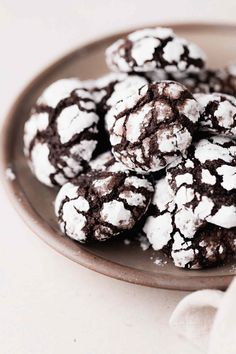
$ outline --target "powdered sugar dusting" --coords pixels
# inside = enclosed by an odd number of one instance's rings
[[[226,94],[220,93],[213,93],[211,94],[196,94],[195,97],[201,105],[201,114],[200,123],[202,130],[211,132],[211,133],[236,137],[236,98],[232,96]]]
[[[8,167],[5,171],[6,178],[11,181],[14,181],[16,178],[16,176],[11,167]]]
[[[113,200],[113,201],[104,204],[100,214],[102,219],[107,222],[115,226],[123,227],[127,227],[129,224],[131,220],[131,212],[125,208],[123,203],[122,202]]]
[[[139,91],[116,104],[108,113],[106,117],[107,125],[110,135],[110,140],[115,158],[130,169],[143,173],[160,170],[173,161],[190,146],[192,139],[192,133],[199,116],[199,105],[189,92],[179,83],[172,81],[163,81],[152,84],[143,86]],[[183,113],[186,120],[178,120]],[[151,98],[147,102],[147,98],[157,95],[158,99]],[[141,104],[142,100],[146,104]],[[161,122],[161,128],[158,127]],[[193,120],[194,112],[195,116]]]
[[[114,71],[129,72],[150,72],[156,70],[162,69],[169,73],[188,72],[196,72],[203,68],[206,57],[202,50],[197,45],[188,42],[184,39],[176,36],[172,29],[159,27],[155,28],[139,30],[128,35],[126,38],[118,40],[109,47],[106,52],[107,65]]]
[[[37,104],[41,104],[51,106],[49,107],[55,108],[58,103],[64,98],[68,96],[70,92],[76,89],[81,86],[81,81],[76,78],[71,78],[67,79],[61,79],[53,83],[49,86],[45,90],[42,94],[37,101]]]
[[[139,235],[138,241],[139,239],[141,249],[144,251],[148,250],[150,246],[150,242],[149,241],[145,236],[141,235],[140,237]]]

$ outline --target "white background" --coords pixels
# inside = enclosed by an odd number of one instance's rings
[[[0,195],[0,354],[167,354],[195,354],[199,352],[173,333],[168,326],[168,319],[175,306],[186,293],[152,289],[128,284],[113,280],[85,269],[57,254],[33,235],[22,222],[10,205],[1,187]],[[67,51],[85,42],[132,26],[176,21],[235,22],[236,1],[177,0],[173,1],[155,0],[119,0],[52,0],[0,0],[0,124],[19,90],[42,68]]]

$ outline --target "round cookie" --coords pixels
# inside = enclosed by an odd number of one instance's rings
[[[92,97],[89,91],[83,88],[77,88],[82,85],[78,80],[68,79],[58,81],[45,90],[32,109],[30,116],[24,127],[24,151],[30,165],[32,171],[39,181],[49,186],[58,185],[62,185],[82,172],[87,163],[91,158],[97,144],[97,131],[98,117],[96,113],[96,106]]]
[[[195,94],[194,97],[199,103],[201,107],[201,111],[199,123],[200,123],[200,130],[208,132],[218,135],[223,135],[227,136],[236,137],[236,99],[232,96],[224,94],[218,93],[213,93],[211,94]]]
[[[236,228],[226,229],[216,226],[217,225],[206,224],[198,229],[195,235],[192,239],[186,239],[180,232],[176,232],[173,236],[172,244],[170,249],[170,253],[174,263],[178,267],[190,269],[199,269],[211,267],[219,265],[236,253]]]
[[[207,139],[202,139],[190,147],[186,157],[181,157],[171,165],[167,167],[167,179],[171,190],[178,208],[184,207],[193,213],[197,223],[203,220],[227,229],[236,227],[236,142],[224,137],[215,136]]]
[[[156,181],[154,188],[154,196],[146,214],[147,216],[142,232],[146,235],[154,250],[162,250],[170,256],[176,266],[191,269],[199,269],[214,266],[219,264],[231,255],[236,253],[236,228],[227,229],[208,223],[204,220],[198,220],[191,211],[183,207],[179,209],[175,203],[174,197],[168,189],[166,178],[162,178]]]
[[[175,35],[171,29],[158,27],[156,28],[150,28],[137,31],[130,34],[126,37],[118,40],[107,49],[106,54],[107,63],[110,69],[114,71],[127,72],[147,72],[162,69],[166,72],[170,73],[179,72],[197,72],[203,68],[205,64],[206,57],[203,51],[196,45],[186,40]]]
[[[184,86],[176,82],[170,81],[163,81],[145,85],[133,95],[126,98],[117,103],[107,114],[107,125],[110,135],[110,140],[115,158],[123,163],[128,168],[137,172],[148,173],[152,171],[157,171],[163,168],[174,160],[180,155],[185,152],[192,142],[192,136],[196,129],[199,116],[199,104]]]
[[[145,213],[151,200],[153,193],[153,186],[151,182],[144,177],[135,175],[131,173],[117,173],[105,171],[91,171],[89,174],[79,176],[73,183],[67,183],[60,189],[55,202],[55,209],[62,232],[66,235],[80,242],[86,242],[92,240],[104,241],[134,227],[137,222]]]

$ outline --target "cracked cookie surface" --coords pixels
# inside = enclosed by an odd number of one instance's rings
[[[186,40],[175,35],[175,34],[171,29],[158,27],[140,30],[132,33],[123,39],[119,39],[108,48],[106,52],[107,63],[110,69],[114,71],[129,72],[145,72],[162,69],[163,70],[170,73],[177,72],[197,72],[203,68],[205,64],[206,57],[203,51],[196,45]]]
[[[109,73],[95,80],[85,81],[86,86],[91,93],[96,104],[96,111],[99,117],[99,122],[98,127],[99,133],[98,140],[98,144],[96,152],[101,153],[111,148],[110,145],[109,138],[106,126],[106,115],[110,108],[116,104],[119,101],[131,95],[148,82],[146,78],[135,74],[129,75],[125,73]]]
[[[57,196],[55,204],[55,209],[62,232],[66,235],[80,242],[86,242],[92,240],[104,241],[134,227],[134,226],[145,213],[150,203],[153,193],[153,186],[151,182],[142,176],[139,176],[129,171],[119,172],[112,172],[109,168],[104,171],[98,170],[92,170],[85,175],[81,175],[72,183],[67,183],[61,188]]]
[[[197,222],[203,220],[221,227],[228,228],[236,227],[236,142],[224,137],[216,136],[200,140],[189,148],[187,156],[180,158],[167,168],[167,180],[174,197],[176,203],[178,207],[184,207],[192,212]]]
[[[153,171],[157,171],[163,168],[174,160],[180,155],[185,152],[192,142],[192,136],[196,129],[199,116],[199,104],[184,86],[176,82],[170,81],[163,81],[143,86],[137,93],[117,103],[107,114],[107,124],[113,153],[116,159],[121,162],[130,169],[138,172],[147,173]]]
[[[232,96],[224,94],[218,93],[213,93],[211,94],[195,94],[194,97],[199,103],[201,107],[201,112],[199,122],[201,130],[214,134],[219,135],[223,135],[231,137],[236,137],[236,98]]]
[[[99,118],[96,112],[96,106],[90,92],[86,89],[81,87],[82,83],[76,79],[64,79],[56,82],[47,88],[39,98],[31,111],[30,118],[26,121],[24,129],[24,151],[30,165],[32,171],[41,182],[49,186],[58,185],[62,185],[82,172],[83,168],[91,158],[97,144],[97,126]]]
[[[91,92],[96,103],[98,107],[98,111],[100,115],[105,115],[109,109],[113,106],[119,101],[131,95],[137,91],[140,87],[144,86],[148,82],[146,78],[135,74],[129,75],[122,73],[111,73],[97,79],[92,82],[91,87]]]
[[[129,174],[130,172],[125,165],[115,159],[110,150],[105,152],[99,155],[94,159],[90,161],[89,165],[88,165],[90,170],[97,171],[104,171],[117,173],[122,172]]]
[[[146,220],[142,231],[146,235],[154,250],[162,250],[170,256],[176,266],[191,269],[199,269],[218,265],[229,256],[236,253],[236,228],[227,229],[207,222],[206,220],[200,220],[196,218],[192,211],[182,206],[177,206],[174,199],[174,196],[168,188],[167,179],[164,177],[154,183],[154,196],[146,214]]]

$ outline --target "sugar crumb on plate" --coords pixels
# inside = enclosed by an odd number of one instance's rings
[[[5,171],[6,178],[11,181],[15,180],[16,178],[16,176],[11,167],[8,167]]]

